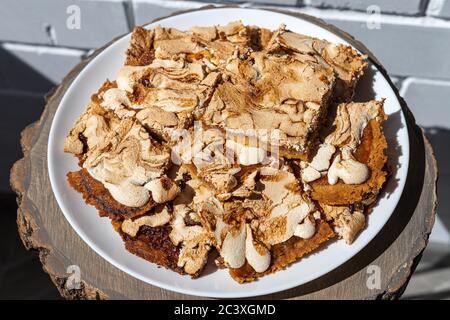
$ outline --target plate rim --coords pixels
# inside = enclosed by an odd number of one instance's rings
[[[327,274],[347,262],[354,257],[370,243],[380,232],[386,225],[397,207],[404,189],[408,176],[410,157],[410,130],[409,125],[406,120],[404,109],[398,91],[393,85],[389,76],[380,63],[370,57],[369,58],[372,63],[389,85],[395,96],[396,101],[400,106],[401,115],[404,119],[406,132],[407,144],[402,146],[407,148],[406,158],[402,164],[405,168],[406,174],[401,184],[396,187],[396,190],[401,189],[398,198],[392,211],[377,232],[372,235],[362,247],[354,251],[352,255],[339,264],[332,267],[323,272],[316,272],[318,275],[313,276],[308,280],[301,283],[289,284],[279,287],[274,290],[268,289],[264,290],[258,289],[258,293],[246,293],[242,294],[236,293],[206,294],[204,290],[200,292],[196,289],[190,289],[181,287],[177,287],[158,280],[150,279],[135,272],[131,269],[118,262],[98,247],[96,243],[89,238],[82,230],[74,220],[66,207],[62,196],[57,193],[55,187],[56,183],[53,169],[53,156],[51,152],[55,143],[55,123],[62,113],[60,106],[64,103],[67,93],[76,82],[80,75],[95,59],[99,59],[104,51],[121,39],[130,35],[130,32],[117,37],[107,44],[99,49],[99,53],[94,56],[92,60],[85,64],[81,70],[68,86],[61,99],[52,121],[48,139],[47,158],[47,167],[50,179],[51,188],[61,210],[66,219],[80,238],[101,257],[122,271],[148,284],[172,291],[193,296],[198,296],[220,298],[236,298],[253,297],[285,291],[305,284]],[[323,26],[314,21],[315,17],[302,13],[298,14],[293,12],[278,10],[272,10],[265,8],[229,7],[213,7],[208,6],[204,7],[175,13],[165,17],[157,19],[142,26],[149,29],[149,26],[156,23],[160,23],[169,18],[180,15],[188,15],[193,12],[199,11],[218,10],[235,10],[268,11],[288,16],[311,23],[322,29],[332,33],[347,43],[350,42],[338,32],[340,29],[331,25]],[[348,43],[353,47],[359,51],[370,55],[370,51],[362,45],[362,49],[353,43]]]

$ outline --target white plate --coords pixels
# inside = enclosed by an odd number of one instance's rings
[[[195,280],[156,266],[126,251],[120,237],[113,229],[108,219],[99,217],[95,208],[85,204],[80,195],[69,186],[66,180],[66,172],[77,170],[77,160],[71,155],[63,152],[63,141],[75,121],[83,111],[92,93],[97,91],[106,78],[113,79],[124,60],[124,54],[130,39],[130,34],[117,41],[94,58],[80,73],[66,92],[55,115],[49,136],[48,149],[48,166],[51,184],[59,206],[69,222],[83,240],[101,256],[115,266],[127,273],[145,282],[166,289],[186,294],[214,297],[247,297],[268,294],[288,289],[313,280],[329,272],[347,261],[363,248],[374,238],[391,216],[403,190],[407,175],[409,158],[409,143],[406,122],[399,103],[394,92],[382,74],[373,65],[362,80],[358,88],[360,100],[386,97],[385,110],[390,117],[385,126],[385,132],[389,145],[389,167],[393,170],[384,192],[369,218],[367,227],[350,247],[342,241],[334,241],[322,250],[305,258],[286,269],[248,284],[241,285],[232,280],[226,270],[207,269],[204,275]],[[223,8],[192,12],[167,18],[149,25],[148,29],[159,25],[186,30],[195,25],[210,25],[223,24],[240,19],[244,23],[274,29],[284,22],[290,30],[339,43],[349,44],[334,34],[314,24],[292,16],[261,10],[237,8]]]

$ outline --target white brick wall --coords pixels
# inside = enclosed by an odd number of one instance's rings
[[[450,200],[446,200],[450,187],[450,153],[447,146],[450,137],[450,0],[261,0],[247,1],[228,0],[229,3],[241,3],[246,6],[280,6],[285,9],[304,12],[321,18],[342,28],[363,42],[380,60],[395,79],[397,85],[414,113],[419,124],[425,127],[435,148],[441,173],[439,190],[441,197],[437,230],[431,237],[435,240],[450,243]],[[89,50],[100,46],[117,36],[130,31],[133,26],[143,24],[176,11],[200,7],[209,3],[221,3],[216,0],[193,1],[173,0],[0,0],[0,96],[12,110],[24,110],[19,112],[12,112],[0,120],[0,138],[8,130],[18,137],[20,129],[25,123],[31,121],[41,110],[43,93],[60,80]],[[7,144],[10,156],[2,157],[1,167],[12,163],[18,156],[19,149],[4,141],[0,141]],[[74,21],[71,17],[74,7],[80,9],[80,29],[69,29],[66,24]],[[0,191],[8,190],[7,175],[0,175]],[[379,22],[380,28],[370,29],[366,21]]]
[[[422,13],[424,9],[424,5],[427,1],[422,0],[392,1],[394,0],[353,0],[355,1],[347,0],[304,0],[303,3],[304,5],[322,8],[350,9],[353,10],[365,11],[370,10],[371,6],[375,6],[379,7],[381,12],[386,13],[390,13],[402,15],[418,15]]]
[[[7,41],[52,45],[81,48],[91,48],[101,46],[115,37],[129,31],[129,27],[124,2],[120,0],[102,0],[98,1],[82,0],[1,0],[0,5],[0,40]],[[66,26],[74,9],[80,9],[81,29],[71,29]]]

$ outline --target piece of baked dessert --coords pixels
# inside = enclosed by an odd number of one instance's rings
[[[327,205],[345,205],[359,203],[369,205],[375,200],[387,176],[385,169],[387,158],[385,154],[387,143],[382,131],[382,125],[386,118],[383,108],[383,101],[371,101],[366,103],[343,103],[336,106],[336,114],[330,128],[331,132],[327,133],[318,149],[316,154],[310,163],[302,163],[302,180],[307,183],[311,189],[311,195],[313,199]]]
[[[236,129],[245,132],[250,136],[254,136],[262,132],[268,132],[266,138],[260,137],[270,147],[278,147],[281,155],[289,157],[307,159],[311,148],[314,144],[320,126],[323,121],[334,84],[334,74],[332,69],[315,63],[298,61],[293,56],[274,56],[261,52],[254,52],[244,60],[238,57],[232,58],[226,66],[223,77],[228,78],[218,85],[210,102],[206,107],[200,119],[205,125],[223,128]],[[276,138],[272,137],[276,132]]]
[[[175,181],[167,176],[169,167],[170,154],[168,148],[157,143],[135,119],[125,118],[93,148],[82,155],[82,170],[68,173],[68,181],[77,191],[81,192],[86,202],[93,205],[98,209],[101,216],[107,216],[111,218],[114,226],[124,238],[126,249],[150,261],[169,268],[180,273],[188,273],[195,277],[199,274],[204,264],[209,247],[207,243],[204,244],[204,257],[199,261],[192,262],[185,257],[193,255],[192,250],[199,251],[199,242],[194,244],[193,241],[198,238],[197,229],[202,229],[201,226],[189,228],[185,237],[181,230],[175,239],[174,232],[183,224],[179,221],[179,208],[172,202],[180,193],[180,181]],[[96,130],[84,131],[88,142],[93,136]],[[195,239],[189,237],[196,231]],[[179,261],[186,261],[182,265]]]
[[[302,192],[301,187],[294,174],[290,170],[286,165],[279,169],[262,167],[247,175],[242,184],[251,193],[240,201],[236,199],[216,207],[209,205],[200,212],[201,217],[205,217],[205,211],[211,210],[205,219],[211,221],[210,215],[214,212],[216,219],[215,235],[217,239],[215,245],[221,255],[219,263],[229,268],[231,276],[240,283],[252,281],[261,276],[281,270],[310,252],[318,248],[335,235],[326,221],[322,219],[313,202]],[[235,223],[235,212],[241,212],[247,218],[239,224]],[[242,211],[236,209],[243,207]],[[223,217],[221,221],[218,217]]]
[[[277,145],[285,155],[306,159],[326,110],[328,100],[333,92],[335,73],[331,66],[297,58],[299,54],[271,54],[265,50],[269,43],[272,34],[263,29],[256,33],[257,28],[244,26],[239,21],[223,27],[192,28],[190,34],[173,29],[156,28],[151,30],[136,29],[132,37],[132,43],[127,55],[127,64],[151,65],[157,60],[168,59],[190,63],[204,64],[206,72],[212,73],[205,81],[213,85],[220,81],[219,75],[226,78],[218,84],[211,103],[204,103],[209,99],[208,95],[203,99],[199,99],[189,112],[202,121],[205,125],[231,129],[277,130]],[[127,76],[132,79],[128,88],[134,86],[143,75],[139,73]],[[125,70],[142,70],[138,67],[124,67]],[[151,116],[140,115],[148,119],[155,118]],[[273,144],[276,140],[270,140],[266,143]],[[135,91],[142,92],[138,85]],[[156,97],[151,92],[150,97]],[[148,110],[140,113],[147,114]]]
[[[311,162],[300,162],[299,169],[304,188],[319,205],[327,220],[334,224],[336,232],[350,244],[365,225],[365,214],[375,202],[388,174],[386,167],[387,157],[385,153],[387,143],[382,130],[382,125],[386,118],[383,108],[384,101],[374,101],[363,103],[350,102],[332,106],[329,114],[328,125],[323,128],[321,142]]]
[[[349,101],[353,98],[357,82],[362,75],[367,65],[366,56],[360,55],[356,50],[349,46],[331,43],[325,40],[315,38],[286,30],[285,25],[281,25],[273,35],[267,46],[268,53],[289,54],[294,56],[301,61],[311,61],[334,69],[336,76],[336,84],[334,89],[333,98],[334,102],[342,102]]]
[[[216,262],[219,267],[228,267],[232,277],[240,283],[254,280],[261,276],[281,270],[305,255],[321,246],[334,235],[332,228],[323,218],[313,202],[302,192],[300,184],[290,168],[285,164],[279,170],[272,167],[245,167],[235,176],[236,182],[230,189],[228,197],[220,200],[222,193],[218,194],[217,189],[212,185],[198,177],[195,166],[183,166],[178,169],[177,175],[185,177],[186,186],[174,203],[188,208],[191,213],[207,232],[208,243],[216,249],[220,255]]]

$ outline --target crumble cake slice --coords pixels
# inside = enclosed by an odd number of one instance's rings
[[[194,200],[196,204],[197,212],[204,227],[209,230],[213,245],[220,252],[220,257],[217,262],[220,266],[229,268],[231,274],[236,281],[241,282],[250,281],[266,274],[271,273],[286,267],[334,236],[332,229],[321,217],[315,206],[301,190],[300,184],[288,166],[284,165],[280,170],[269,167],[252,168],[239,177],[238,186],[227,200],[221,201],[214,195],[214,189],[203,183],[192,187],[195,193]],[[284,250],[290,250],[289,255]]]
[[[169,170],[168,175],[180,188],[180,192],[171,202],[157,206],[151,211],[136,218],[132,217],[122,220],[115,225],[117,231],[122,235],[127,249],[147,260],[169,268],[181,274],[189,274],[194,278],[198,277],[206,264],[213,242],[210,233],[202,224],[196,210],[202,195],[210,190],[199,178],[195,176],[193,166],[184,165],[180,166],[174,166]]]
[[[286,30],[285,25],[281,25],[279,29],[275,32],[267,47],[267,52],[282,54],[290,53],[297,57],[300,61],[313,61],[332,68],[336,74],[336,82],[335,91],[332,98],[336,102],[346,102],[351,100],[354,95],[357,82],[363,74],[364,70],[367,66],[366,56],[359,54],[356,50],[349,46],[340,44],[336,44],[323,40]]]
[[[362,205],[333,206],[328,205],[324,204],[320,204],[320,208],[324,215],[325,219],[328,223],[332,224],[333,228],[340,238],[344,239],[347,244],[349,245],[353,243],[359,233],[362,231],[366,224],[366,219],[367,209]]]
[[[136,120],[126,118],[121,121],[114,130],[105,135],[101,141],[84,155],[83,168],[83,173],[87,173],[106,188],[113,199],[118,203],[131,208],[147,207],[148,202],[163,203],[172,200],[179,192],[178,187],[164,174],[169,167],[170,153],[168,147],[158,144]],[[89,181],[85,179],[76,180],[86,186],[83,190],[95,191],[94,187],[88,188]],[[92,138],[85,130],[87,142]],[[96,135],[96,131],[91,131],[92,136]]]
[[[102,86],[97,93],[92,96],[85,110],[80,116],[74,124],[64,142],[64,151],[76,155],[82,164],[87,154],[97,146],[109,134],[120,124],[120,120],[115,113],[102,107],[99,95],[102,95],[105,91],[114,86],[111,82],[107,81]]]
[[[147,56],[144,67],[124,66],[122,74],[126,80],[118,81],[119,87],[134,92],[138,105],[156,106],[160,108],[147,108],[139,113],[138,117],[148,119],[152,122],[150,126],[155,126],[155,115],[162,108],[158,100],[159,94],[163,95],[164,111],[173,111],[173,101],[181,100],[189,115],[193,115],[208,125],[234,129],[242,129],[241,122],[250,119],[254,124],[246,123],[244,128],[278,130],[281,136],[279,140],[283,152],[288,156],[306,158],[316,132],[326,111],[326,106],[334,85],[334,70],[328,66],[308,61],[300,61],[293,55],[272,55],[255,49],[261,50],[269,45],[270,32],[245,26],[240,22],[234,22],[222,27],[196,27],[187,32],[158,27],[150,31],[136,29],[132,37],[132,44],[128,52],[128,63],[136,64],[137,59],[132,57]],[[210,87],[219,86],[216,90],[201,89],[204,97],[194,93],[199,89],[198,83],[174,82],[171,96],[165,89],[162,93],[156,84],[148,82],[148,76],[144,76],[142,72],[154,64],[161,66],[161,61],[176,61],[182,69],[186,65],[203,66],[207,75],[205,81]],[[163,115],[169,125],[176,122],[173,116]],[[224,113],[217,116],[217,103],[223,104]],[[183,87],[187,88],[184,98],[180,91]],[[144,80],[148,87],[137,85]],[[224,75],[232,80],[221,79]],[[213,101],[209,100],[214,90]],[[167,80],[162,84],[167,88]],[[166,126],[156,123],[158,127]],[[274,120],[270,115],[276,115]]]
[[[297,169],[304,188],[317,203],[325,218],[333,227],[335,232],[349,244],[353,242],[359,233],[365,227],[366,216],[370,211],[387,177],[386,163],[387,159],[385,152],[387,145],[382,129],[382,125],[386,118],[383,108],[384,100],[378,101],[373,100],[365,103],[343,103],[334,106],[329,118],[328,124],[322,132],[322,141],[313,158],[310,162],[301,162]]]
[[[273,246],[271,252],[272,262],[267,270],[260,272],[256,271],[247,261],[241,268],[234,268],[230,269],[230,275],[239,283],[249,282],[253,281],[262,276],[273,273],[286,268],[291,264],[297,261],[303,257],[319,249],[326,244],[326,242],[334,237],[334,232],[327,222],[320,220],[317,224],[317,231],[311,238],[305,239],[295,236],[284,242]]]
[[[201,61],[188,62],[183,56],[176,61],[156,58],[147,66],[124,66],[118,71],[116,82],[118,88],[113,88],[104,93],[103,98],[106,100],[103,105],[119,114],[124,109],[130,110],[126,116],[134,116],[158,138],[169,142],[172,135],[178,129],[187,128],[191,126],[195,114],[208,103],[212,95],[213,91],[221,76],[220,72],[208,70]],[[108,96],[109,92],[113,94]]]
[[[302,180],[310,185],[312,198],[323,204],[332,205],[346,205],[358,203],[368,205],[374,202],[380,190],[386,179],[387,173],[385,169],[387,158],[385,154],[387,143],[382,130],[382,125],[386,118],[383,108],[383,101],[371,101],[366,103],[342,103],[337,106],[335,118],[330,126],[331,132],[326,135],[313,160],[309,163],[302,163]]]
[[[218,85],[209,103],[206,107],[200,119],[204,123],[209,126],[248,131],[250,136],[263,132],[267,132],[267,136],[258,137],[271,146],[279,147],[282,156],[306,159],[313,144],[318,130],[326,112],[328,99],[331,94],[334,83],[334,72],[317,64],[301,62],[291,57],[276,57],[257,52],[249,55],[249,60],[243,61],[239,58],[233,58],[226,67],[225,74],[229,78]]]

